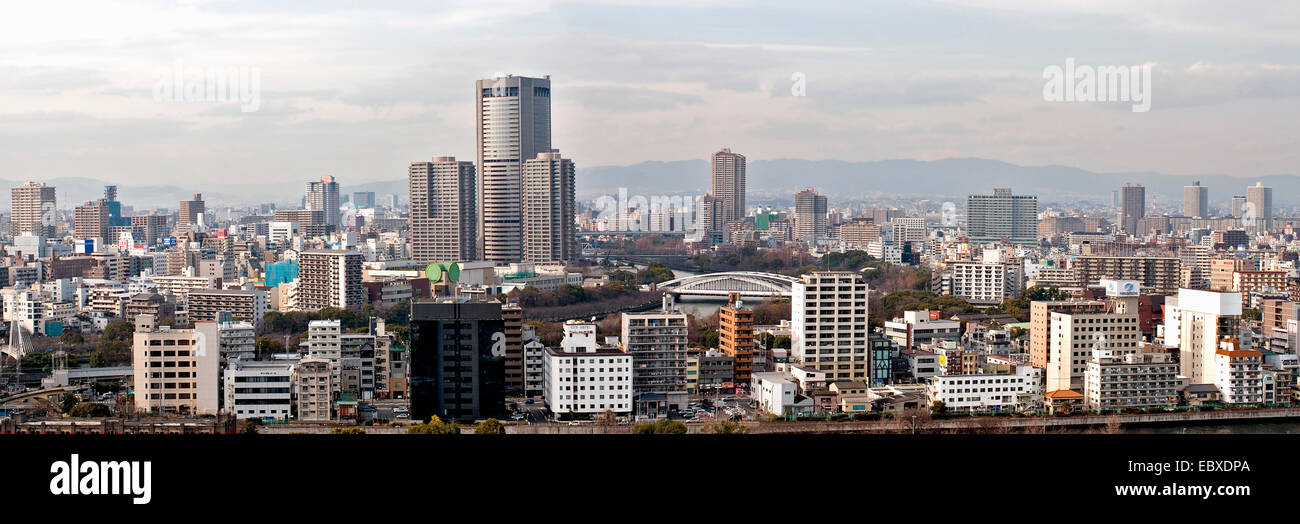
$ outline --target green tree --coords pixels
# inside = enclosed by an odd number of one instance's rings
[[[257,418],[250,418],[243,421],[244,424],[239,434],[258,434],[261,423],[261,420]]]
[[[1243,308],[1242,312],[1242,316],[1243,320],[1253,320],[1258,321],[1262,320],[1262,310],[1255,308]]]
[[[346,427],[342,428],[334,428],[328,434],[354,435],[359,434],[365,434],[365,432],[362,428],[356,427]]]
[[[60,408],[63,413],[67,413],[77,405],[79,401],[78,397],[74,393],[68,392],[61,397],[60,404]]]
[[[117,341],[128,342],[132,341],[134,330],[134,326],[131,322],[124,319],[111,321],[105,328],[103,334],[103,338],[112,341]]]
[[[935,418],[939,418],[947,415],[948,409],[944,402],[937,400],[930,406],[931,416]]]
[[[78,403],[70,409],[65,411],[69,416],[86,418],[95,417],[107,417],[111,415],[111,411],[107,405],[100,403],[84,403]]]
[[[109,366],[109,360],[105,351],[101,350],[96,350],[91,356],[89,363],[90,367],[105,367]]]
[[[498,420],[494,418],[489,418],[478,424],[475,430],[475,434],[506,434],[505,426]]]
[[[255,349],[259,355],[268,355],[278,353],[283,353],[285,349],[282,341],[277,338],[266,336],[258,336],[255,340]]]
[[[748,428],[736,422],[726,421],[720,421],[709,426],[708,431],[715,434],[744,434],[749,432]]]
[[[408,434],[460,434],[459,426],[454,421],[450,422],[444,422],[439,416],[433,415],[428,422],[411,426],[408,430]]]

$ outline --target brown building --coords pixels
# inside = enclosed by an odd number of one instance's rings
[[[126,319],[134,324],[137,315],[146,314],[153,315],[155,319],[164,320],[175,316],[175,305],[167,302],[164,296],[156,293],[140,293],[132,297],[126,304]]]
[[[100,239],[105,242],[110,242],[108,236],[109,214],[108,206],[102,201],[88,202],[84,205],[76,206],[74,218],[74,238],[83,239]]]
[[[1210,290],[1217,291],[1231,291],[1233,288],[1233,273],[1240,271],[1253,271],[1259,269],[1256,261],[1247,259],[1228,258],[1230,259],[1215,259],[1210,261]]]
[[[1113,256],[1081,256],[1073,261],[1071,267],[1077,271],[1083,286],[1099,283],[1101,279],[1124,280],[1137,280],[1143,288],[1149,289],[1154,293],[1165,295],[1177,293],[1181,276],[1179,259],[1174,257],[1135,257]]]
[[[1254,292],[1270,291],[1279,292],[1286,292],[1288,283],[1287,272],[1283,271],[1238,271],[1233,273],[1232,291],[1241,293],[1244,308],[1250,305],[1250,294]]]
[[[743,305],[738,294],[731,293],[727,305],[719,308],[719,349],[734,359],[733,378],[735,382],[746,384],[751,382],[754,369],[754,355],[755,351],[753,327],[754,323],[754,311]]]
[[[505,343],[505,377],[507,396],[519,396],[524,394],[524,360],[522,336],[523,317],[522,308],[515,303],[511,303],[502,306],[501,312],[504,323]]]
[[[187,316],[190,321],[217,321],[220,313],[229,313],[233,321],[249,322],[259,327],[268,308],[267,293],[256,290],[196,289],[189,291],[186,297],[186,308]]]

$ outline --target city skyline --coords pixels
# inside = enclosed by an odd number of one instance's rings
[[[11,75],[0,94],[13,101],[0,126],[0,156],[13,180],[96,174],[105,180],[157,184],[174,180],[174,174],[226,183],[285,182],[318,172],[357,182],[392,180],[414,159],[440,154],[470,156],[473,105],[460,85],[501,72],[527,76],[552,75],[570,94],[556,99],[555,141],[588,166],[632,165],[640,161],[694,159],[708,152],[699,143],[726,143],[755,161],[782,158],[853,161],[979,157],[1026,165],[1070,165],[1101,172],[1156,171],[1191,176],[1213,172],[1245,178],[1293,172],[1299,149],[1287,130],[1296,117],[1295,6],[1289,3],[1236,11],[1210,3],[1150,8],[1123,4],[1043,6],[1031,3],[950,2],[787,8],[772,3],[738,13],[726,3],[585,6],[561,2],[510,4],[495,8],[453,3],[437,14],[399,6],[356,10],[194,3],[179,7],[117,6],[113,16],[136,15],[137,22],[111,28],[58,23],[39,33],[7,24],[1,41],[27,59],[0,63]],[[1041,96],[1043,68],[1073,56],[1095,64],[1153,65],[1154,104],[1148,113],[1119,115],[1111,105],[1046,103]],[[257,67],[261,74],[261,107],[245,114],[237,104],[160,101],[153,99],[156,70],[180,68]],[[565,21],[561,31],[539,22],[487,41],[480,28],[524,19]],[[681,22],[681,28],[651,35],[633,25],[640,20]],[[59,10],[29,5],[29,20],[57,19]],[[943,33],[957,26],[988,37],[957,41]],[[275,32],[268,27],[284,15],[296,15],[299,25]],[[260,37],[251,45],[219,32],[231,28]],[[341,31],[357,38],[344,50],[328,40]],[[697,37],[701,17],[716,21],[708,39]],[[805,75],[806,96],[793,96],[794,73]],[[436,61],[409,48],[446,49]],[[864,21],[880,29],[865,35],[855,29]],[[639,137],[634,147],[621,138],[634,129]],[[815,34],[798,30],[832,19]],[[94,14],[106,8],[92,3],[82,10]]]

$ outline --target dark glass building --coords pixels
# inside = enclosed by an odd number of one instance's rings
[[[413,301],[411,305],[409,380],[411,413],[414,420],[428,420],[433,414],[445,419],[460,419],[498,417],[504,415],[505,389],[506,336],[501,304],[494,301],[474,301],[463,298],[439,298]]]

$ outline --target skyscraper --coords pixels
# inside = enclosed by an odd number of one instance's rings
[[[375,207],[376,201],[376,194],[373,192],[354,192],[352,198],[353,203],[357,209],[370,209]]]
[[[827,196],[817,194],[811,187],[796,193],[795,228],[796,238],[810,245],[815,244],[817,240],[825,237],[827,233]]]
[[[100,239],[105,242],[111,243],[117,240],[108,238],[108,230],[110,222],[110,210],[104,199],[98,201],[88,202],[75,208],[73,230],[75,239]]]
[[[573,160],[562,158],[557,149],[551,152],[541,153],[525,163],[523,171],[523,247],[522,260],[530,262],[566,261],[577,258],[575,219],[576,208],[574,188],[575,180],[575,169]]]
[[[477,248],[476,235],[477,223],[475,181],[475,165],[468,161],[458,161],[452,156],[433,157],[432,162],[414,162],[409,167],[411,258],[422,262],[474,260]]]
[[[1243,215],[1247,199],[1245,195],[1234,195],[1231,199],[1231,212],[1233,217],[1237,218],[1241,218]]]
[[[1145,188],[1141,185],[1126,184],[1121,190],[1121,205],[1119,221],[1122,230],[1129,235],[1138,235],[1138,221],[1145,216]]]
[[[1005,239],[1011,243],[1025,245],[1034,245],[1038,243],[1037,215],[1038,211],[1037,197],[1030,195],[1013,195],[1010,188],[994,188],[994,195],[969,195],[967,203],[967,233],[971,241],[977,243],[999,242]]]
[[[195,193],[191,201],[181,201],[179,204],[179,214],[176,229],[182,234],[191,230],[194,225],[198,224],[200,215],[205,214],[205,203],[202,198],[201,194]]]
[[[315,311],[328,307],[344,309],[358,309],[365,303],[365,291],[362,285],[362,268],[363,256],[358,251],[328,250],[305,250],[299,254],[299,283],[297,291],[298,308],[304,311]]]
[[[723,203],[723,219],[724,223],[743,219],[746,214],[746,203],[745,199],[746,185],[746,158],[742,155],[734,153],[727,147],[712,155],[712,187],[710,194],[721,199]]]
[[[408,376],[412,419],[425,420],[435,415],[446,418],[477,418],[499,416],[505,409],[505,325],[500,302],[469,300],[462,297],[416,300],[411,303],[411,316]]]
[[[1184,186],[1184,192],[1183,215],[1190,217],[1208,218],[1208,187],[1200,186],[1199,181],[1195,181],[1192,186]]]
[[[52,238],[55,234],[56,210],[55,187],[30,181],[22,185],[11,188],[11,232],[13,236],[18,236],[25,232]]]
[[[551,108],[549,76],[540,79],[510,75],[493,79],[477,80],[476,85],[476,130],[478,187],[477,224],[478,258],[491,261],[514,262],[521,260],[523,253],[522,239],[523,227],[521,188],[524,163],[542,153],[551,151]]]
[[[333,176],[325,175],[318,181],[307,182],[305,198],[305,209],[324,211],[325,225],[338,226],[340,221],[340,205],[339,186]]]
[[[1257,232],[1265,232],[1271,229],[1273,220],[1272,197],[1272,188],[1264,186],[1258,181],[1255,186],[1247,187],[1247,210],[1254,214],[1242,213],[1246,223],[1242,224],[1248,229]]]

